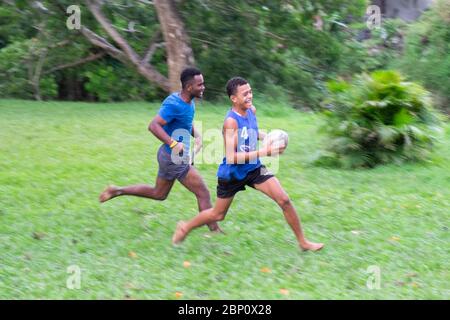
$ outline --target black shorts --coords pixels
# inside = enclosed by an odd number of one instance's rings
[[[217,192],[217,198],[230,198],[234,196],[238,192],[246,189],[245,186],[249,186],[253,188],[255,184],[260,184],[275,176],[268,171],[266,167],[262,165],[262,166],[254,170],[249,172],[246,177],[242,180],[230,180],[218,179]]]

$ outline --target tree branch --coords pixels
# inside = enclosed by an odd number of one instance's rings
[[[86,0],[87,7],[102,27],[119,47],[124,58],[131,62],[136,67],[138,72],[144,76],[149,80],[158,84],[162,88],[167,91],[170,91],[170,82],[165,76],[160,73],[150,64],[142,61],[137,54],[120,34],[114,28],[111,23],[102,13],[100,9],[101,4],[97,1],[93,0]],[[104,46],[106,40],[100,42],[100,44]],[[98,43],[98,39],[93,39]],[[90,34],[92,39],[93,34]]]
[[[158,48],[161,48],[165,46],[165,42],[160,42],[162,43],[153,43],[147,51],[144,57],[141,62],[142,63],[150,63],[155,52]]]
[[[95,33],[86,27],[82,26],[80,30],[81,33],[94,45],[103,49],[109,53],[110,55],[119,60],[125,63],[127,63],[127,59],[125,54],[120,50],[113,45],[108,42],[107,40],[100,36]]]
[[[152,57],[157,48],[164,46],[164,43],[157,43],[156,41],[160,40],[162,34],[160,30],[157,30],[152,36],[147,49],[144,53],[142,60],[141,58],[141,63],[150,63]]]
[[[138,2],[139,2],[146,5],[153,5],[153,2],[152,1],[144,0],[138,0]]]
[[[48,45],[48,49],[52,49],[62,47],[70,43],[70,40],[66,39],[67,40],[63,40],[57,43],[53,44],[49,46]]]
[[[60,65],[50,69],[42,73],[44,75],[52,73],[56,71],[68,68],[73,67],[84,64],[85,63],[100,59],[101,58],[105,56],[106,54],[105,52],[101,52],[96,54],[92,54],[86,57],[76,61],[69,63]]]
[[[137,65],[141,64],[137,54],[120,34],[114,28],[109,20],[101,13],[100,8],[100,4],[96,1],[90,0],[86,0],[87,5],[92,14],[94,15],[95,19],[99,22],[102,27],[119,47],[120,47],[133,64]]]

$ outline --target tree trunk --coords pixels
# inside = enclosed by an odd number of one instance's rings
[[[48,50],[46,49],[48,48],[44,48],[40,53],[38,60],[31,82],[34,92],[34,96],[37,101],[41,101],[42,99],[40,89],[40,82],[43,65],[44,65]]]
[[[190,45],[190,40],[188,34],[186,33],[184,24],[177,11],[175,4],[173,0],[154,0],[154,4],[161,27],[165,43],[167,55],[167,61],[169,73],[169,81],[171,91],[177,91],[181,88],[179,78],[180,74],[185,67],[194,65],[194,58],[193,51]]]

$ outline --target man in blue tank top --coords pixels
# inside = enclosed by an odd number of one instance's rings
[[[220,221],[224,219],[236,193],[243,190],[249,186],[264,193],[272,199],[280,206],[287,221],[294,233],[301,249],[316,251],[322,248],[324,244],[310,242],[304,236],[296,210],[277,178],[272,175],[261,163],[259,159],[261,157],[281,154],[284,150],[285,146],[273,147],[269,144],[258,150],[257,146],[257,139],[262,140],[265,136],[258,131],[258,127],[256,119],[256,109],[252,103],[252,89],[245,79],[238,77],[229,80],[227,84],[227,92],[232,102],[232,107],[225,119],[223,127],[223,132],[225,148],[225,157],[218,170],[217,200],[215,206],[202,212],[188,222],[179,222],[172,239],[173,244],[177,244],[183,241],[190,231],[202,225]]]
[[[164,100],[158,114],[154,118],[148,128],[163,144],[159,149],[157,157],[159,168],[155,186],[143,184],[121,187],[109,186],[101,193],[99,199],[101,203],[118,196],[128,195],[148,198],[161,201],[166,199],[176,179],[197,197],[199,210],[202,211],[212,207],[209,192],[202,178],[196,169],[191,165],[190,152],[190,136],[195,137],[196,151],[198,152],[201,147],[201,136],[195,129],[193,125],[195,110],[195,98],[202,98],[205,87],[202,73],[197,68],[187,68],[182,72],[180,79],[182,86],[181,92],[173,93]],[[207,224],[211,231],[221,231],[216,222],[212,222]]]

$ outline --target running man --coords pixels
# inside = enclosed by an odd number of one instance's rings
[[[144,197],[162,201],[166,199],[176,179],[197,197],[199,211],[203,211],[212,207],[210,195],[205,183],[197,170],[191,165],[190,152],[190,136],[195,137],[195,152],[199,151],[202,145],[202,137],[195,129],[193,123],[195,108],[195,98],[202,98],[205,88],[204,80],[201,71],[195,68],[187,68],[181,74],[180,78],[182,86],[181,92],[170,94],[163,102],[158,114],[152,120],[148,128],[163,144],[159,149],[157,156],[159,167],[158,175],[155,186],[143,184],[121,187],[110,185],[99,195],[99,201],[103,203],[115,197],[126,195]],[[212,221],[207,225],[211,231],[221,231],[216,221]]]
[[[261,157],[281,154],[286,146],[272,147],[268,144],[257,151],[257,140],[263,139],[264,135],[258,131],[256,116],[256,109],[252,103],[252,89],[246,80],[237,76],[229,80],[226,87],[228,95],[232,102],[232,107],[226,116],[223,127],[223,132],[225,148],[225,156],[218,170],[217,200],[214,207],[201,212],[196,217],[186,222],[180,220],[172,239],[173,244],[180,244],[192,230],[203,225],[218,222],[224,219],[236,193],[245,190],[245,186],[249,186],[264,193],[276,202],[282,210],[286,220],[292,229],[302,250],[318,251],[325,245],[321,243],[314,243],[307,240],[304,236],[296,210],[277,178],[266,169],[259,159]]]

